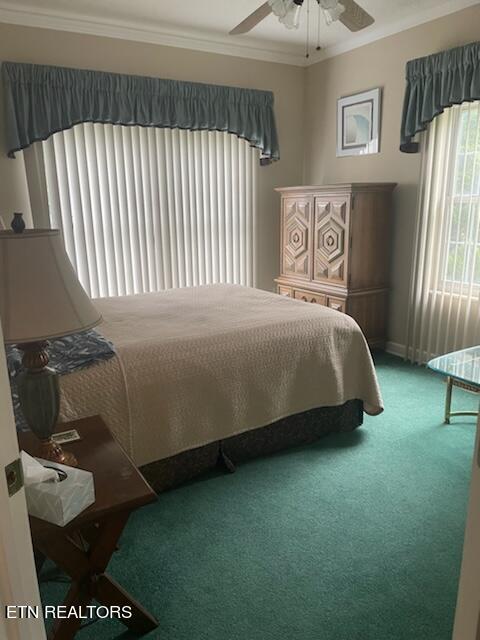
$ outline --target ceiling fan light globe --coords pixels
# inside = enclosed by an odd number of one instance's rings
[[[320,5],[323,10],[324,15],[327,26],[338,20],[342,14],[346,10],[343,4],[337,0],[320,0]]]
[[[301,5],[294,5],[294,7],[289,11],[285,17],[280,19],[280,23],[281,22],[289,29],[298,29],[300,25],[300,21]]]
[[[275,16],[277,16],[280,20],[286,16],[290,9],[293,4],[293,0],[268,0],[268,4],[269,4]]]
[[[298,29],[300,22],[300,14],[303,1],[297,0],[268,0],[268,3],[271,8],[274,15],[278,17],[279,21],[285,26],[290,29]]]

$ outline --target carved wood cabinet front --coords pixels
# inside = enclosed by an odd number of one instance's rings
[[[346,312],[357,320],[371,346],[383,346],[386,340],[387,306],[389,279],[389,257],[392,210],[392,193],[395,183],[371,183],[308,187],[290,187],[276,190],[281,193],[281,273],[276,280],[278,293],[306,302],[324,305],[341,312]]]

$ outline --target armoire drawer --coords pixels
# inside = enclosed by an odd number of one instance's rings
[[[327,302],[327,299],[325,295],[301,290],[294,290],[294,298],[302,301],[321,305],[326,306]]]
[[[345,313],[346,311],[346,300],[341,298],[329,297],[328,298],[327,305],[328,307],[341,312]]]
[[[293,291],[290,287],[286,287],[279,285],[277,289],[278,294],[287,297],[293,297]]]

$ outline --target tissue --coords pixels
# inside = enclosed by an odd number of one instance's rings
[[[56,471],[45,467],[34,458],[24,451],[22,450],[20,454],[23,471],[25,487],[27,486],[47,481],[58,481],[58,475]]]
[[[30,515],[47,521],[58,526],[65,526],[79,514],[95,502],[95,495],[93,474],[88,471],[59,464],[40,459],[34,459],[22,451],[22,464],[25,474],[25,492],[28,511]],[[60,482],[57,472],[44,466],[50,464],[65,473],[64,479]]]

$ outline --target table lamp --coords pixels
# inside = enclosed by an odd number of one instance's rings
[[[49,229],[22,230],[19,224],[16,231],[0,231],[0,313],[5,343],[17,345],[23,353],[22,361],[24,369],[17,379],[20,405],[29,427],[41,442],[40,457],[71,466],[76,466],[75,457],[70,452],[66,452],[51,438],[58,419],[60,395],[58,377],[55,371],[48,367],[48,340],[87,330],[100,323],[101,317],[79,282],[65,250],[59,230]]]

